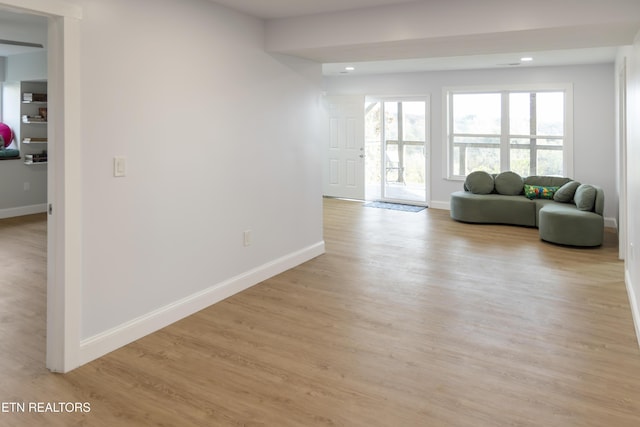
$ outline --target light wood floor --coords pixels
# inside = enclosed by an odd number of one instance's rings
[[[145,426],[473,426],[580,426],[633,427],[640,425],[640,356],[624,285],[622,263],[618,261],[615,235],[608,231],[603,248],[575,249],[540,242],[535,228],[461,224],[450,220],[447,211],[432,210],[410,213],[363,207],[361,203],[325,200],[326,254],[67,374],[49,374],[44,367],[44,217],[0,221],[0,298],[1,318],[0,401],[90,402],[89,414],[0,414],[0,426]]]

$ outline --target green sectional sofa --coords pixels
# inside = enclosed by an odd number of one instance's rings
[[[469,173],[464,184],[464,190],[451,194],[451,217],[460,222],[503,224],[537,227],[542,240],[558,244],[585,247],[594,247],[602,244],[604,232],[604,192],[599,186],[580,183],[569,178],[548,176],[531,176],[523,178],[513,172],[505,172],[493,175],[479,171]]]

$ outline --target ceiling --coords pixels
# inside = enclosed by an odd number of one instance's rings
[[[603,47],[598,48],[555,50],[531,52],[527,51],[496,54],[470,55],[392,60],[354,62],[323,63],[323,74],[327,76],[334,76],[380,74],[411,72],[508,68],[520,68],[550,66],[560,66],[608,63],[614,62],[618,51],[618,47]],[[528,57],[531,61],[521,60]],[[350,71],[346,68],[356,68]]]
[[[23,13],[8,9],[0,8],[0,40],[6,40],[18,42],[28,42],[33,43],[33,40],[29,40],[22,36],[16,34],[12,29],[29,26],[34,28],[39,26],[44,28],[46,33],[47,18],[40,16],[31,14]],[[41,51],[41,48],[22,46],[0,43],[0,56],[6,56]]]
[[[259,18],[266,19],[271,19],[284,18],[322,13],[337,12],[372,7],[414,2],[416,0],[213,0],[214,2]]]
[[[614,62],[621,39],[628,39],[629,33],[637,31],[637,27],[624,28],[619,25],[605,25],[585,32],[569,28],[564,30],[529,33],[523,32],[515,37],[505,39],[490,35],[484,40],[477,36],[472,39],[458,38],[447,38],[443,40],[417,40],[411,43],[380,45],[330,47],[290,53],[295,55],[323,63],[323,74],[330,76],[449,70],[577,65]],[[419,3],[423,0],[216,0],[211,1],[256,17],[268,20],[344,11],[406,3]],[[534,61],[522,62],[521,57],[532,57]],[[568,45],[563,46],[558,40],[570,40]],[[353,71],[347,71],[345,67],[355,67]],[[576,39],[578,33],[581,39]]]
[[[370,46],[371,52],[359,52],[353,49],[336,50],[334,47],[331,52],[316,52],[316,57],[301,54],[322,63],[324,75],[370,74],[427,71],[520,67],[588,64],[613,62],[617,51],[615,43],[594,48],[582,45],[580,49],[538,48],[531,48],[524,50],[502,46],[499,52],[478,55],[468,54],[463,47],[476,48],[470,40],[459,40],[460,48],[457,52],[451,49],[452,40],[446,40],[446,49],[455,55],[432,55],[436,46],[430,45],[431,55],[420,55],[420,49],[424,49],[424,43],[418,43],[410,53],[404,45],[402,50],[395,46]],[[263,19],[274,19],[351,10],[404,3],[411,3],[415,0],[222,0],[211,0],[230,8]],[[18,37],[12,37],[2,30],[12,26],[47,26],[47,21],[45,17],[22,13],[8,9],[0,9],[0,39],[23,41]],[[6,56],[37,51],[42,49],[30,47],[0,44],[0,56]],[[399,57],[393,58],[389,56],[375,60],[385,49],[394,54],[399,51]],[[532,62],[523,62],[519,59],[525,56],[534,57]],[[344,70],[348,66],[356,67],[353,71]],[[513,45],[522,47],[522,39]]]

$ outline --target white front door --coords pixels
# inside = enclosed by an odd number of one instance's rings
[[[329,124],[329,135],[326,147],[326,158],[324,167],[323,190],[324,196],[364,200],[364,96],[356,95],[350,96],[327,96],[325,100]]]

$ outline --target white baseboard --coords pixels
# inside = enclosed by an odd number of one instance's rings
[[[47,211],[47,203],[41,204],[25,206],[4,209],[0,209],[0,219],[15,217],[40,213],[43,213]]]
[[[625,282],[630,305],[635,328],[636,333],[636,337],[638,341],[638,345],[640,346],[640,306],[629,274],[628,269],[625,268]]]
[[[450,210],[450,202],[448,201],[434,201],[432,200],[429,204],[429,208],[446,210]]]
[[[604,226],[607,228],[613,228],[617,230],[618,226],[617,227],[617,222],[616,218],[612,217],[604,217]]]
[[[132,320],[112,329],[80,341],[80,365],[87,363],[188,316],[272,277],[325,253],[325,245],[322,241],[315,244],[285,256],[212,286],[202,291],[182,299]]]

